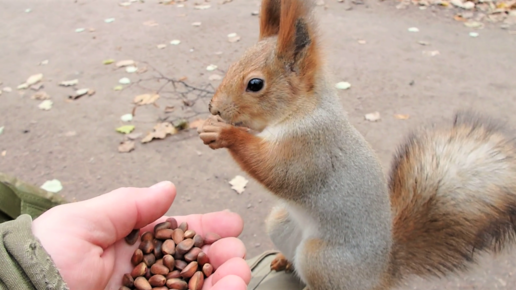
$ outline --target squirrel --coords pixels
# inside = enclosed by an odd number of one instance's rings
[[[452,123],[414,132],[395,154],[389,180],[384,175],[380,163],[373,150],[360,133],[350,124],[325,66],[313,16],[314,5],[307,0],[261,0],[259,41],[231,65],[209,104],[210,117],[197,129],[201,140],[212,149],[227,148],[240,167],[280,199],[266,220],[267,232],[280,253],[270,267],[275,270],[293,270],[309,290],[380,290],[393,289],[410,276],[441,277],[471,268],[481,252],[496,252],[508,246],[516,237],[516,136],[495,120],[470,111],[458,112]]]

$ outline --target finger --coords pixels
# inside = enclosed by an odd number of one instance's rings
[[[239,259],[240,260],[234,259],[235,260],[228,261],[228,265],[220,269],[208,278],[205,281],[203,289],[217,290],[221,289],[242,290],[246,289],[251,277],[251,273],[248,265],[243,260]]]
[[[245,259],[246,250],[244,245],[242,241],[234,237],[230,237],[219,240],[208,247],[204,247],[203,250],[208,256],[213,267],[217,269],[229,260],[235,258]]]
[[[201,139],[202,141],[203,139],[204,144],[209,144],[217,140],[218,133],[208,133],[204,132],[199,135]]]
[[[94,243],[102,247],[106,247],[123,238],[129,234],[134,229],[138,229],[154,221],[165,214],[170,207],[176,195],[176,190],[174,185],[170,182],[163,182],[148,188],[121,188],[95,198],[85,201],[69,205],[76,216],[80,216],[90,224],[95,226],[95,231],[90,232],[87,237]]]

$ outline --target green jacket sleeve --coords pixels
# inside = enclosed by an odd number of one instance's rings
[[[69,289],[66,285],[59,273],[54,263],[37,238],[33,236],[31,228],[32,220],[29,215],[21,215],[16,220],[5,222],[0,224],[0,290],[26,290],[30,289],[39,290],[56,289],[54,290]]]

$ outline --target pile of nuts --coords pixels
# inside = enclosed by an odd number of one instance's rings
[[[211,244],[222,237],[214,233],[207,233],[204,238],[199,235],[194,231],[188,229],[188,224],[184,222],[179,225],[174,218],[169,218],[165,221],[156,225],[153,232],[146,232],[141,235],[141,242],[131,258],[131,264],[136,267],[131,272],[123,275],[122,286],[118,290],[167,290],[171,289],[184,290],[199,290],[203,287],[204,279],[212,275],[214,269],[209,260],[208,256],[201,250],[203,246]],[[135,230],[126,237],[126,242],[131,245],[135,244],[139,237],[139,230]]]

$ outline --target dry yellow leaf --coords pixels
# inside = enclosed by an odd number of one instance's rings
[[[171,124],[167,122],[163,122],[165,123],[159,123],[155,125],[152,132],[151,132],[140,141],[143,143],[147,143],[153,140],[154,139],[164,139],[168,134],[172,135],[177,133],[177,129]]]
[[[396,119],[405,120],[410,118],[410,115],[400,114],[395,114],[394,116]]]
[[[157,94],[141,94],[143,95],[139,95],[134,98],[133,102],[138,105],[142,105],[153,104],[160,96]]]

